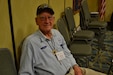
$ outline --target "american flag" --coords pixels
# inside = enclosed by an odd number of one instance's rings
[[[100,20],[103,21],[104,19],[106,8],[106,0],[100,0],[99,3],[99,12]]]

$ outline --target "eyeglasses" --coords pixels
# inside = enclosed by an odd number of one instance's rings
[[[47,19],[51,21],[52,19],[53,21],[54,16],[46,16],[48,17],[44,16],[39,16],[40,20],[43,21],[47,20]]]

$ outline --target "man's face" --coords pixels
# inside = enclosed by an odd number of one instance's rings
[[[54,21],[54,16],[46,12],[44,12],[42,13],[36,17],[36,22],[39,27],[39,28],[42,32],[46,32],[51,31],[52,27],[53,29]]]

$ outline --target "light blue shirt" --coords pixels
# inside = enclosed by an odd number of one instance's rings
[[[53,37],[52,35],[53,42],[52,40],[47,40],[47,38],[42,34],[40,30],[39,30],[33,34],[26,38],[23,44],[22,50],[22,54],[20,64],[19,75],[65,75],[66,73],[69,69],[71,67],[76,64],[77,64],[75,60],[70,52],[70,51],[67,47],[66,43],[63,37],[59,32],[58,30],[53,29],[51,30],[52,32]],[[66,58],[62,60],[59,62],[57,58],[55,56],[52,51],[54,48],[57,52],[62,51],[64,52]]]

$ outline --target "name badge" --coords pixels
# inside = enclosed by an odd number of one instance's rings
[[[65,59],[65,56],[63,51],[59,51],[61,52],[56,52],[57,59],[60,61],[61,60]]]

